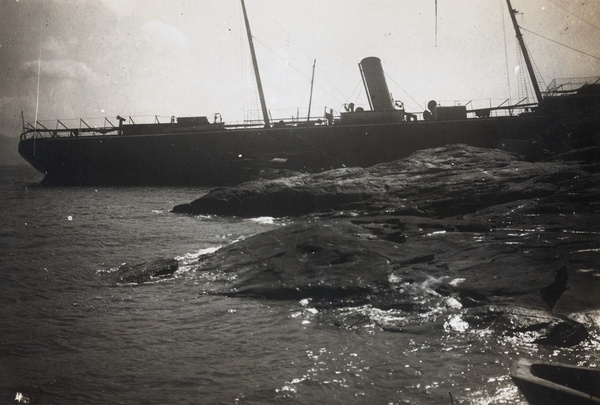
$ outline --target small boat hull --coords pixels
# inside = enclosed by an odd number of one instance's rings
[[[513,364],[510,374],[514,382],[531,405],[552,405],[556,404],[583,405],[600,404],[600,369],[594,369],[556,363],[544,362],[535,362],[524,359],[519,359]]]

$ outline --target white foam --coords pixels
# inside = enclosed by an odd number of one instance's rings
[[[187,262],[198,259],[201,255],[211,254],[215,252],[223,246],[217,246],[215,247],[211,247],[200,249],[200,250],[196,252],[186,253],[184,255],[175,257],[176,260],[180,261]]]
[[[274,224],[274,218],[272,217],[267,216],[263,216],[261,217],[251,218],[250,221],[261,224],[268,224],[266,225]]]
[[[445,300],[445,305],[449,308],[458,310],[462,309],[462,305],[459,301],[452,297],[450,297]]]
[[[451,315],[448,319],[444,324],[444,328],[447,330],[452,330],[458,332],[464,332],[469,328],[469,324],[462,319],[460,315]]]
[[[454,279],[448,283],[450,285],[455,287],[467,280],[464,278],[456,278]]]

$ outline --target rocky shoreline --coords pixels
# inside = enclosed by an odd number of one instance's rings
[[[525,334],[533,342],[546,345],[573,346],[597,334],[600,321],[600,270],[597,265],[600,248],[599,220],[600,152],[598,148],[581,149],[540,162],[526,162],[505,151],[454,145],[416,152],[408,158],[367,168],[344,168],[316,174],[290,174],[276,179],[252,181],[236,187],[216,189],[190,203],[174,207],[173,212],[188,214],[291,217],[292,224],[236,242],[198,260],[197,272],[216,272],[231,276],[209,293],[265,299],[310,301],[315,308],[323,309],[366,305],[383,310],[399,310],[408,314],[440,310],[456,321],[456,328],[491,328],[500,335]],[[378,322],[384,330],[400,332],[411,326],[406,323]],[[336,319],[334,325],[352,327],[348,320]]]

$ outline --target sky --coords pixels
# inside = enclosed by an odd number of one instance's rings
[[[218,112],[227,124],[261,117],[239,0],[0,0],[0,135],[16,137],[22,130],[21,111],[27,123],[37,120],[54,129],[57,120],[78,126],[80,117],[95,124],[105,116],[115,125],[117,115],[134,117],[135,122],[152,121],[157,114],[164,123],[172,116],[210,116]],[[368,106],[357,63],[366,56],[380,57],[393,98],[403,101],[408,111],[422,111],[431,98],[445,105],[472,100],[473,105],[497,105],[508,99],[519,100],[519,68],[515,37],[505,0],[437,0],[437,19],[434,0],[246,0],[267,105],[273,118],[290,118],[298,113],[305,117],[309,103],[312,68],[316,61],[311,117],[322,116],[325,108],[340,112],[345,102]],[[530,52],[546,85],[554,78],[600,76],[600,0],[513,0]],[[545,37],[585,53],[578,52],[543,38]]]

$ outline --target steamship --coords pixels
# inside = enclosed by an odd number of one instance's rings
[[[390,96],[380,58],[367,56],[358,65],[371,109],[354,108],[351,104],[336,117],[331,111],[322,117],[303,120],[271,120],[266,105],[245,6],[241,1],[263,117],[261,124],[235,125],[203,117],[174,117],[168,122],[137,124],[117,116],[118,125],[89,126],[82,120],[78,128],[68,127],[58,121],[55,129],[24,123],[19,145],[19,154],[45,176],[42,183],[49,185],[183,185],[220,186],[237,184],[254,178],[266,172],[290,170],[314,172],[343,167],[365,167],[402,158],[417,150],[452,144],[463,144],[492,148],[517,146],[525,157],[540,150],[534,146],[569,148],[594,143],[600,129],[600,82],[596,79],[562,82],[554,80],[544,93],[539,88],[510,0],[506,0],[538,103],[471,109],[464,106],[438,106],[435,101],[429,102],[426,112],[410,112]]]

